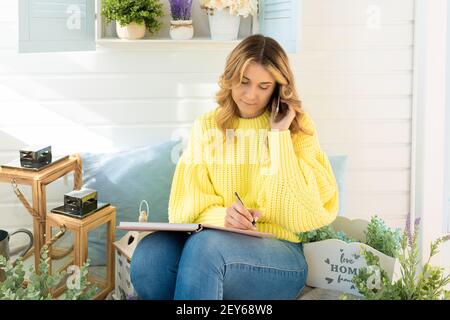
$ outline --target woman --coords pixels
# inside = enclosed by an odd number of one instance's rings
[[[339,205],[337,184],[328,159],[320,147],[313,120],[303,111],[297,95],[293,75],[286,53],[274,39],[260,35],[252,35],[241,41],[228,57],[225,70],[219,81],[220,89],[216,96],[218,108],[199,117],[194,123],[188,145],[176,167],[169,202],[169,222],[174,223],[199,223],[272,233],[277,238],[261,238],[218,230],[206,230],[191,235],[179,232],[157,232],[149,235],[140,242],[133,255],[131,267],[132,282],[141,299],[295,299],[304,288],[308,270],[297,233],[316,229],[331,223],[336,217]],[[245,206],[235,197],[235,192],[242,196]],[[278,105],[278,94],[282,104]]]

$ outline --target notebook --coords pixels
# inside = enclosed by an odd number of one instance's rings
[[[168,223],[146,222],[120,222],[118,227],[115,228],[128,231],[164,231],[187,232],[199,232],[205,229],[213,229],[237,233],[256,237],[267,238],[275,238],[274,234],[250,230],[244,230],[235,228],[225,227],[221,227],[204,224],[184,224]]]

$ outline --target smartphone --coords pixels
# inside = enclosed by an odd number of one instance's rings
[[[285,114],[285,113],[288,109],[288,105],[285,103],[281,102],[280,88],[281,87],[277,84],[275,89],[273,93],[269,104],[270,108],[277,108],[277,114]]]

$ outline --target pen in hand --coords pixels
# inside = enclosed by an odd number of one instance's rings
[[[235,194],[237,198],[240,202],[244,208],[246,208],[242,200],[236,191]],[[252,225],[255,227],[256,226],[256,222],[254,216],[253,218]]]

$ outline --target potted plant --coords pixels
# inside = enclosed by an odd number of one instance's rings
[[[119,38],[124,39],[140,39],[145,36],[145,32],[147,29],[150,33],[154,33],[160,29],[162,24],[157,18],[164,16],[163,7],[161,3],[157,0],[104,0],[102,3],[102,15],[108,23],[115,20],[116,22],[116,31]]]
[[[401,270],[401,277],[395,281],[391,281],[383,267],[380,263],[379,258],[370,252],[363,250],[362,254],[367,262],[367,267],[361,269],[359,273],[353,277],[352,281],[358,289],[359,293],[369,300],[450,300],[450,290],[445,288],[450,282],[450,275],[444,275],[445,269],[441,267],[432,266],[430,263],[431,258],[438,253],[439,246],[444,242],[450,240],[450,235],[444,236],[431,243],[429,257],[425,264],[418,270],[421,264],[418,247],[418,228],[420,220],[416,219],[414,226],[414,233],[409,232],[409,222],[403,234],[401,244],[401,248],[397,256],[400,262]],[[349,295],[343,294],[340,299],[348,299]]]
[[[386,271],[387,278],[396,280],[399,276],[399,262],[396,256],[400,248],[402,231],[398,228],[392,231],[379,216],[374,215],[369,222],[361,219],[350,220],[339,215],[332,224],[319,229],[298,234],[300,241],[304,243],[304,254],[309,267],[307,282],[308,286],[345,292],[355,296],[361,295],[352,281],[353,276],[368,265],[361,254],[361,247],[378,257],[380,264]]]
[[[194,34],[193,24],[191,18],[192,0],[169,0],[171,12],[172,19],[170,23],[170,35],[172,39],[179,40],[187,40],[192,38]]]
[[[258,11],[258,0],[200,0],[200,7],[205,10],[208,15],[211,37],[214,40],[236,40],[238,36],[241,16],[246,17],[250,15],[256,15]]]

